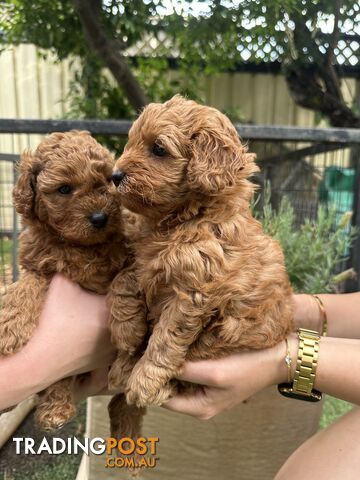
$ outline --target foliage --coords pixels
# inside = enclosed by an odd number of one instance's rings
[[[303,44],[294,45],[294,33],[297,26],[305,26],[313,37],[317,37],[320,46],[322,30],[327,29],[333,20],[336,9],[335,3],[327,0],[282,0],[230,0],[224,1],[213,0],[200,2],[204,10],[197,15],[190,13],[184,16],[184,11],[191,11],[192,1],[183,1],[188,7],[179,12],[175,12],[164,20],[173,34],[173,40],[179,44],[181,50],[192,63],[204,62],[209,73],[233,67],[235,63],[242,61],[241,51],[244,46],[247,50],[247,59],[256,62],[284,61],[296,57],[308,62],[314,60],[307,37],[302,37]],[[358,5],[351,0],[341,1],[341,7],[338,20],[341,33],[354,31],[356,21],[358,21],[360,9]],[[320,52],[325,56],[326,50],[332,48],[327,42]],[[299,47],[298,51],[293,50]]]
[[[263,205],[259,209],[259,201],[255,207],[255,215],[262,222],[265,232],[277,239],[280,243],[284,251],[286,266],[292,286],[296,292],[310,293],[329,292],[336,290],[337,274],[336,269],[346,260],[349,250],[357,232],[354,228],[349,226],[350,215],[346,214],[339,220],[334,207],[319,206],[316,221],[307,220],[299,227],[296,223],[296,218],[293,207],[287,198],[284,196],[277,211],[272,208],[270,200],[270,190],[267,186],[264,193]]]
[[[239,47],[245,45],[249,50],[249,60],[258,61],[266,61],[283,60],[287,57],[295,55],[291,39],[297,22],[304,23],[314,36],[318,35],[327,23],[333,19],[336,4],[327,0],[241,0],[164,1],[138,0],[110,0],[102,3],[102,20],[108,32],[126,48],[133,46],[147,35],[155,37],[162,33],[173,40],[170,47],[163,49],[163,54],[174,54],[174,49],[180,48],[181,58],[186,57],[190,63],[198,63],[201,59],[212,69],[218,70],[232,66],[234,61],[241,60]],[[60,60],[74,54],[83,56],[87,49],[83,36],[79,19],[75,11],[71,0],[40,0],[35,3],[29,0],[6,0],[1,2],[3,7],[7,12],[1,20],[1,29],[8,42],[31,41],[43,49],[52,50]],[[352,0],[343,0],[341,4],[339,19],[341,32],[353,31],[359,18],[360,7]],[[296,53],[311,59],[310,53],[304,44],[304,50]],[[273,48],[261,49],[268,43]],[[278,55],[273,55],[274,49]]]
[[[109,118],[134,119],[136,115],[123,93],[107,72],[102,69],[98,60],[94,57],[84,59],[80,69],[76,70],[70,88],[66,101],[71,105],[67,113],[67,118],[91,118],[104,119]],[[177,92],[199,100],[194,84],[198,85],[198,79],[189,72],[185,75],[181,70],[178,75],[172,77],[169,73],[168,63],[167,59],[155,58],[138,58],[135,67],[138,77],[151,100],[161,102],[167,100]]]
[[[10,264],[11,263],[12,255],[12,241],[5,238],[0,238],[0,276],[4,275],[6,265]],[[1,279],[0,282],[1,284]]]
[[[120,89],[106,72],[102,70],[100,63],[94,56],[83,58],[81,68],[75,70],[73,79],[70,83],[69,91],[64,101],[69,105],[65,117],[71,119],[91,118],[102,119],[129,119],[134,118],[134,112]],[[121,153],[126,142],[126,138],[118,136],[106,136],[98,135],[96,139],[118,154]]]
[[[35,2],[28,0],[6,0],[1,2],[4,10],[1,22],[1,28],[6,42],[14,44],[21,42],[30,42],[45,50],[49,50],[61,60],[73,55],[83,57],[89,53],[88,48],[83,36],[80,20],[75,11],[72,0],[39,0]],[[102,3],[103,21],[107,29],[114,37],[129,47],[141,38],[143,34],[152,30],[152,26],[148,21],[149,17],[155,14],[155,2],[138,0],[123,0],[119,1],[111,0]]]
[[[342,0],[340,10],[336,10],[338,3],[325,0],[200,0],[167,1],[163,0],[95,0],[94,6],[100,4],[101,24],[119,54],[123,56],[140,41],[145,44],[156,39],[166,38],[167,42],[157,49],[157,60],[151,57],[141,58],[134,64],[127,59],[149,100],[161,101],[175,93],[185,93],[192,97],[201,96],[200,74],[219,73],[247,60],[257,62],[281,62],[286,68],[297,69],[299,65],[312,63],[323,65],[330,64],[338,33],[354,31],[360,8],[353,0]],[[41,0],[34,2],[27,0],[3,0],[1,4],[4,12],[0,17],[0,28],[3,43],[17,44],[24,41],[34,43],[43,50],[54,52],[58,59],[80,57],[81,62],[70,92],[71,106],[69,116],[100,118],[131,118],[135,113],[127,100],[128,93],[115,84],[103,70],[103,59],[95,57],[84,36],[80,19],[74,6],[74,0]],[[178,69],[176,75],[169,75],[167,58],[172,56],[178,57]],[[332,40],[323,38],[323,32],[334,20],[335,15],[338,29],[334,29]],[[325,80],[334,75],[326,71]],[[329,112],[314,105],[316,111]]]
[[[87,45],[83,34],[80,21],[70,0],[60,1],[41,0],[34,4],[28,0],[8,0],[3,3],[5,13],[0,19],[0,28],[3,44],[17,44],[23,42],[30,42],[42,49],[41,53],[44,57],[50,52],[60,61],[66,58],[80,58],[80,62],[72,62],[74,74],[67,97],[64,99],[70,107],[67,113],[67,118],[133,118],[136,113],[129,104],[125,93],[104,68],[101,59],[97,58]],[[161,26],[155,21],[157,9],[162,2],[121,0],[102,3],[102,22],[109,35],[118,42],[124,50],[131,48],[146,35],[154,36]],[[169,66],[167,58],[138,57],[136,62],[129,61],[150,101],[164,101],[176,93],[181,93],[199,100],[197,72],[192,74],[191,69],[180,69],[177,75],[168,75]],[[120,151],[122,145],[117,143],[115,139],[103,139],[113,148]]]

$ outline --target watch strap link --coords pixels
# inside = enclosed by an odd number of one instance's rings
[[[301,328],[298,331],[299,344],[298,355],[294,379],[292,383],[290,383],[288,378],[288,383],[282,383],[278,385],[278,390],[283,396],[305,401],[312,402],[320,401],[322,397],[322,393],[314,389],[315,379],[319,354],[319,346],[320,336],[318,332]]]
[[[310,396],[313,390],[317,366],[319,350],[319,342],[320,338],[317,332],[304,329],[299,329],[299,347],[297,363],[293,384],[293,390],[297,393]]]

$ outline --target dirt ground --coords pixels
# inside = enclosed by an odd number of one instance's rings
[[[15,433],[0,451],[0,480],[31,480],[40,478],[38,475],[39,471],[46,471],[46,467],[51,466],[53,472],[49,474],[49,478],[55,478],[54,474],[54,470],[57,466],[61,467],[61,463],[65,462],[73,465],[75,471],[81,460],[81,454],[72,456],[63,454],[61,455],[51,455],[45,452],[38,455],[17,455],[15,451],[15,444],[12,440],[12,437],[30,437],[35,439],[35,446],[40,444],[45,436],[49,441],[53,437],[66,439],[69,437],[75,436],[81,439],[85,431],[85,403],[80,408],[77,417],[70,423],[58,431],[52,434],[44,433],[34,423],[33,412],[28,416]],[[41,478],[46,478],[46,475],[42,474]],[[75,479],[75,474],[72,480]]]

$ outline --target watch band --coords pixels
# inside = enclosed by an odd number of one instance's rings
[[[319,346],[320,336],[318,332],[301,328],[298,330],[299,342],[299,346],[297,364],[293,383],[284,383],[279,385],[278,389],[280,393],[288,397],[314,402],[321,400],[323,394],[313,388],[315,380],[319,351]]]
[[[313,389],[317,367],[319,348],[319,343],[320,337],[318,332],[305,329],[299,329],[298,333],[299,335],[299,345],[298,356],[295,374],[293,382],[293,391],[299,394],[310,395]]]

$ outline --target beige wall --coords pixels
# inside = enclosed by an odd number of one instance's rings
[[[221,109],[238,108],[246,121],[261,124],[294,125],[307,127],[315,126],[315,116],[313,112],[297,106],[290,95],[284,77],[280,74],[240,73],[215,75],[206,82],[206,102]],[[343,86],[343,92],[346,102],[351,105],[355,96],[355,79],[345,79]]]
[[[39,119],[62,118],[66,112],[67,106],[64,100],[68,91],[71,74],[70,61],[55,63],[51,53],[45,59],[39,56],[37,48],[32,45],[21,45],[16,47],[12,46],[0,53],[0,118],[28,118]],[[290,96],[284,79],[281,75],[240,73],[216,75],[204,81],[204,86],[206,103],[213,105],[221,109],[239,109],[241,116],[249,122],[268,124],[310,126],[315,126],[315,117],[313,112],[297,107]],[[11,208],[3,205],[11,203],[11,186],[7,183],[12,180],[12,165],[0,161],[0,229],[11,228],[12,217]],[[0,153],[18,153],[27,148],[34,148],[42,137],[38,135],[22,135],[0,134]],[[355,94],[355,79],[347,79],[344,83],[343,89],[346,99],[350,104]]]

